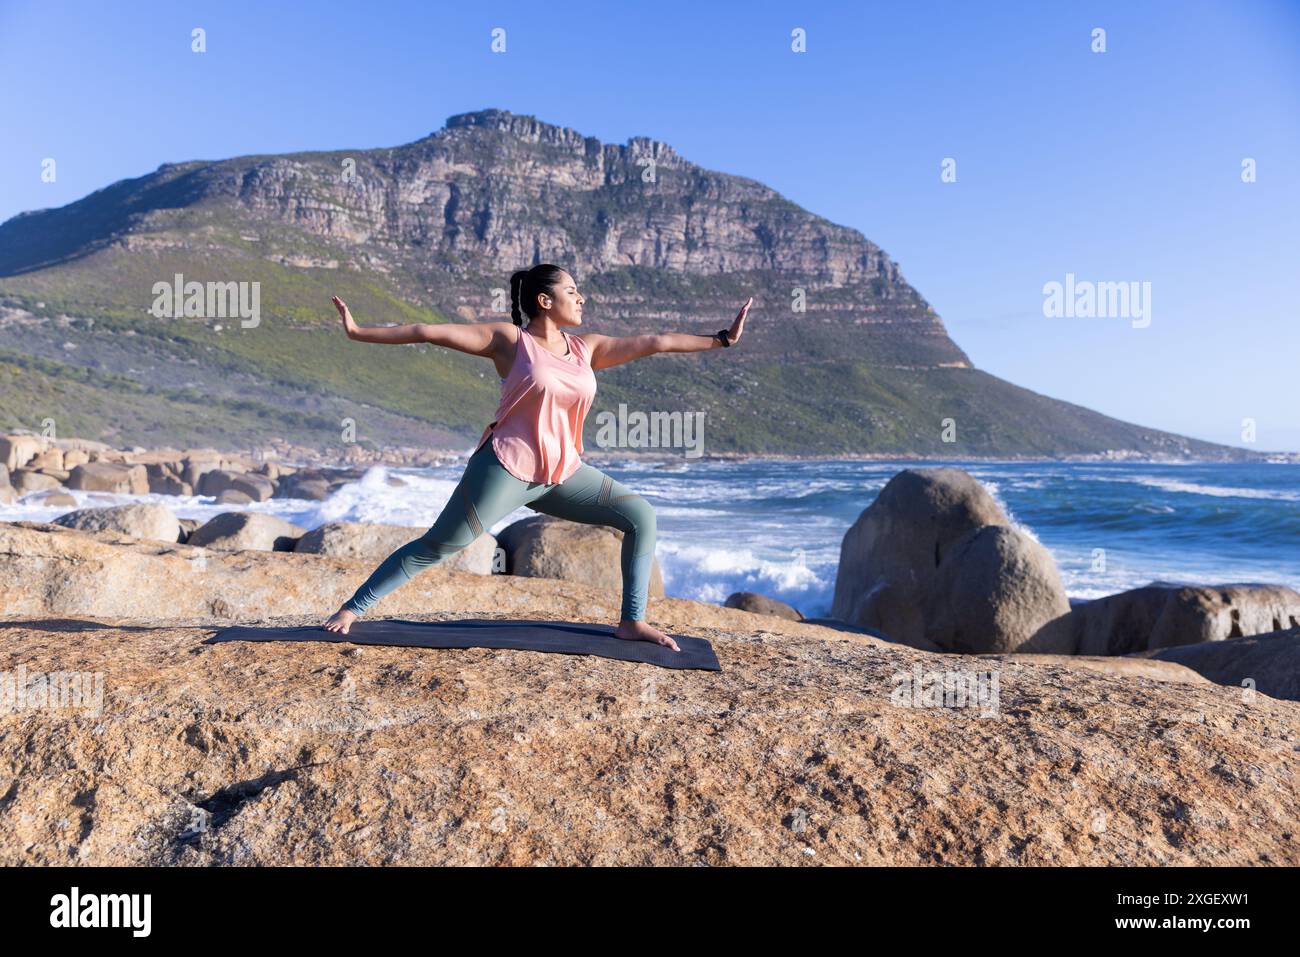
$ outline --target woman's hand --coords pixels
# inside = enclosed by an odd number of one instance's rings
[[[753,300],[752,295],[742,307],[739,313],[729,331],[729,340],[733,344],[740,339],[743,333],[743,328],[747,313]]]
[[[358,328],[345,302],[336,296],[332,296],[332,301],[339,313],[342,319],[345,331],[349,338],[353,338],[356,333]]]

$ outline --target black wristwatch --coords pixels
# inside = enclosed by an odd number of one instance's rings
[[[729,330],[723,329],[715,333],[713,337],[720,339],[724,348],[729,348],[731,343]]]

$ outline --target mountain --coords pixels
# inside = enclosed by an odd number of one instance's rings
[[[1134,425],[1017,387],[975,368],[889,255],[859,233],[807,212],[759,182],[700,168],[661,142],[639,136],[617,146],[523,115],[489,110],[450,117],[442,129],[407,146],[169,163],[148,175],[116,183],[61,208],[20,214],[0,226],[0,428],[38,428],[52,418],[59,433],[143,444],[248,446],[276,434],[304,444],[338,445],[349,421],[363,444],[469,446],[491,418],[500,383],[487,361],[429,345],[377,346],[347,341],[328,299],[340,294],[363,325],[403,322],[474,322],[508,319],[510,272],[545,260],[573,272],[588,300],[584,327],[613,336],[658,331],[710,333],[728,324],[748,294],[756,297],[743,343],[731,351],[661,355],[601,372],[585,445],[595,450],[596,415],[603,410],[704,412],[704,451],[801,454],[872,453],[953,457],[1105,454],[1244,459],[1251,453]],[[260,322],[247,329],[238,319],[157,317],[155,286],[180,274],[186,282],[259,284]],[[956,441],[944,442],[944,420],[954,420]]]

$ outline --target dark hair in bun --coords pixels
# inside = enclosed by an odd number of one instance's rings
[[[511,277],[511,314],[514,324],[522,326],[524,320],[520,310],[530,318],[535,318],[538,312],[537,295],[544,293],[554,296],[556,287],[564,270],[554,264],[538,264],[529,269],[515,272]]]

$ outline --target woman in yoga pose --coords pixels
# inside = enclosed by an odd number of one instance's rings
[[[427,533],[393,552],[323,626],[343,634],[374,602],[420,572],[468,546],[491,525],[520,506],[581,523],[613,526],[624,532],[621,548],[622,594],[621,620],[614,634],[619,639],[651,641],[679,651],[675,640],[645,622],[646,601],[656,539],[656,515],[646,500],[600,470],[582,462],[582,427],[596,391],[594,371],[663,352],[690,352],[727,347],[740,338],[752,297],[744,304],[730,329],[707,335],[667,333],[617,337],[591,333],[571,336],[563,328],[581,325],[583,299],[571,274],[555,265],[540,264],[511,276],[512,323],[422,324],[364,329],[357,326],[343,300],[332,298],[350,340],[395,344],[429,342],[492,359],[502,383],[501,400],[493,421],[485,429],[450,500]]]

